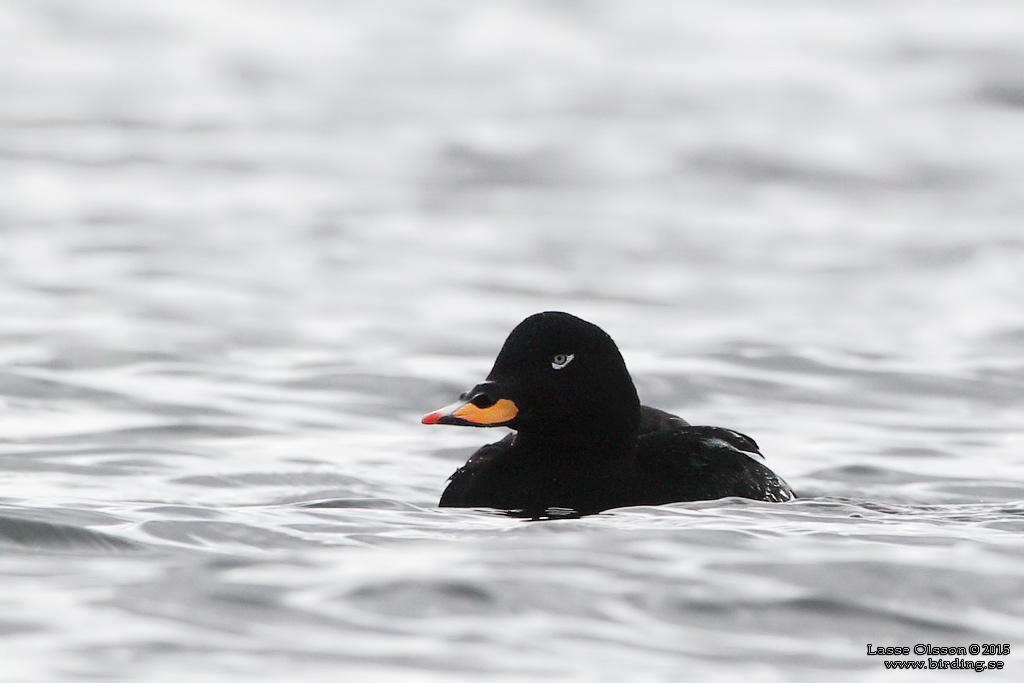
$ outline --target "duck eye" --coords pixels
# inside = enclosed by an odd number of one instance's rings
[[[555,354],[551,360],[551,367],[556,370],[564,369],[574,358],[574,354]]]

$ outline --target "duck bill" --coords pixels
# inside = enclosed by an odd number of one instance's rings
[[[426,415],[422,419],[422,423],[430,425],[437,424],[482,427],[493,427],[506,425],[516,417],[519,411],[515,403],[511,399],[501,398],[488,407],[482,408],[473,403],[472,399],[459,401]]]

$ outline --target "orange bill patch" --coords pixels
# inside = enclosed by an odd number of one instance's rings
[[[500,399],[493,405],[486,408],[480,408],[472,403],[467,403],[453,412],[452,416],[472,423],[484,425],[503,424],[512,420],[518,413],[518,409],[514,402],[508,399]]]

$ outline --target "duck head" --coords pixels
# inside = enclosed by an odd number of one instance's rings
[[[485,381],[461,395],[460,400],[422,417],[423,424],[446,424],[482,427],[507,426],[524,434],[573,435],[610,430],[635,434],[640,420],[640,405],[635,388],[614,340],[597,326],[564,312],[544,312],[528,317],[510,333]]]

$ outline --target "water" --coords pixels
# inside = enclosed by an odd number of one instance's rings
[[[865,645],[1010,643],[1014,652],[984,680],[1016,680],[1024,663],[1024,231],[1024,12],[1018,2],[521,2],[137,1],[9,0],[0,6],[0,678],[5,681],[523,681],[934,680],[953,672],[888,672]],[[528,313],[564,309],[602,325],[620,344],[646,403],[755,435],[774,469],[804,497],[784,506],[732,500],[615,511],[581,519],[533,523],[478,511],[436,509],[447,476],[496,432],[420,426],[418,418],[482,379],[507,332]]]

